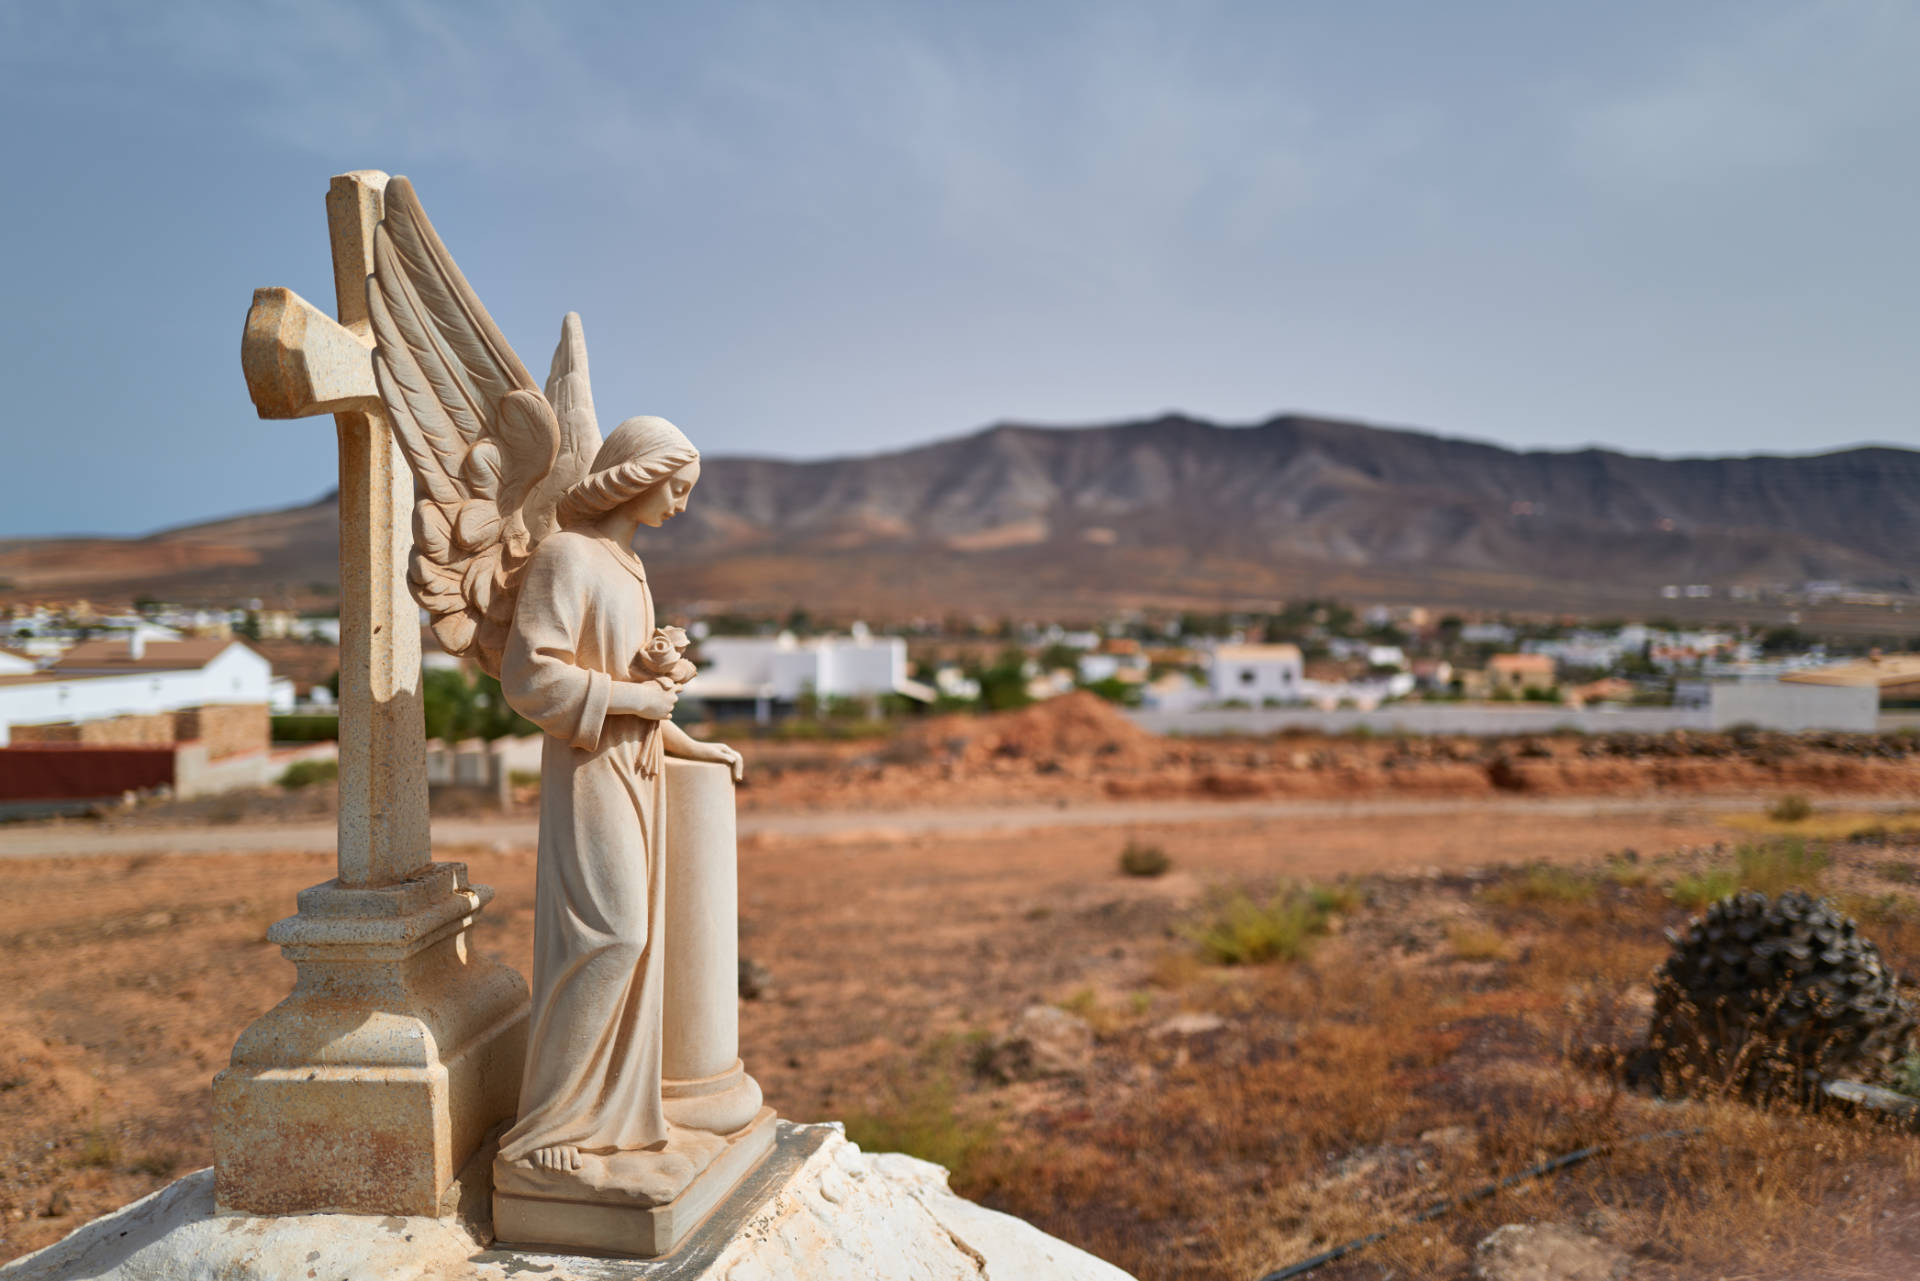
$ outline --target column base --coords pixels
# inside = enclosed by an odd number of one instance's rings
[[[762,1091],[756,1081],[744,1071],[743,1061],[736,1059],[728,1070],[710,1077],[682,1079],[667,1078],[662,1084],[662,1105],[666,1117],[671,1124],[718,1134],[729,1134],[750,1123],[762,1108]]]
[[[213,1079],[216,1201],[221,1210],[257,1214],[344,1213],[437,1216],[451,1212],[457,1174],[493,1126],[515,1113],[527,1033],[528,997],[525,982],[510,967],[474,955],[467,936],[492,890],[468,885],[464,864],[438,862],[395,886],[360,890],[329,881],[299,894],[299,914],[276,923],[267,935],[298,968],[294,992],[240,1035],[227,1068]]]
[[[497,1249],[543,1250],[565,1252],[588,1250],[645,1258],[661,1258],[688,1240],[729,1193],[759,1165],[773,1147],[777,1133],[774,1110],[763,1107],[744,1128],[722,1137],[722,1148],[668,1200],[654,1202],[645,1194],[615,1186],[593,1187],[580,1184],[564,1191],[557,1186],[538,1194],[519,1189],[541,1180],[522,1169],[496,1162],[492,1220]]]

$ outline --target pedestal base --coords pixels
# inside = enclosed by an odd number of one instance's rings
[[[567,1194],[533,1194],[515,1189],[525,1179],[523,1173],[496,1161],[493,1228],[499,1249],[538,1249],[565,1252],[588,1250],[648,1258],[664,1256],[686,1241],[737,1184],[751,1172],[774,1146],[776,1127],[773,1109],[764,1107],[748,1125],[724,1138],[724,1147],[668,1201],[647,1205],[645,1197],[620,1188],[578,1188]]]
[[[672,1124],[719,1133],[730,1133],[750,1123],[760,1113],[763,1096],[758,1083],[745,1072],[743,1062],[736,1058],[731,1067],[711,1077],[687,1079],[666,1078],[662,1084],[662,1100],[665,1116]]]
[[[514,1114],[525,1049],[528,992],[514,970],[472,954],[467,933],[492,891],[467,884],[463,864],[431,864],[398,886],[357,890],[329,882],[300,893],[300,914],[277,923],[268,933],[299,970],[293,993],[238,1038],[230,1065],[213,1080],[216,1193],[222,1211],[262,1214],[334,1212],[437,1216],[446,1213],[458,1171],[496,1123]]]

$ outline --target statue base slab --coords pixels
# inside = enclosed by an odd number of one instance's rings
[[[503,1249],[570,1251],[585,1250],[654,1259],[669,1254],[689,1239],[720,1203],[756,1168],[774,1146],[776,1131],[774,1110],[763,1107],[749,1124],[726,1136],[678,1132],[661,1153],[614,1154],[588,1178],[560,1176],[497,1160],[494,1168],[493,1229]],[[623,1178],[622,1159],[636,1167],[635,1177]],[[676,1164],[687,1168],[684,1176],[673,1169]]]

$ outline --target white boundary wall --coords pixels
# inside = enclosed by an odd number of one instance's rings
[[[1126,713],[1137,724],[1155,734],[1260,736],[1291,729],[1333,735],[1359,730],[1382,734],[1497,736],[1548,733],[1561,728],[1592,734],[1725,730],[1742,724],[1789,732],[1813,730],[1872,732],[1880,727],[1877,689],[1764,682],[1734,682],[1712,685],[1708,707],[1570,707],[1540,704],[1406,703],[1366,711],[1301,708],[1245,709],[1137,710]]]

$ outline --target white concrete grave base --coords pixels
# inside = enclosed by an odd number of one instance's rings
[[[778,1123],[776,1147],[681,1249],[666,1258],[648,1261],[518,1251],[487,1245],[487,1226],[446,1218],[322,1214],[267,1217],[219,1214],[214,1208],[212,1171],[199,1171],[0,1270],[0,1281],[167,1281],[187,1277],[237,1281],[296,1281],[377,1278],[386,1281],[560,1281],[910,1281],[1130,1281],[1126,1273],[1013,1217],[985,1209],[952,1194],[942,1168],[904,1155],[863,1153],[833,1126]]]

